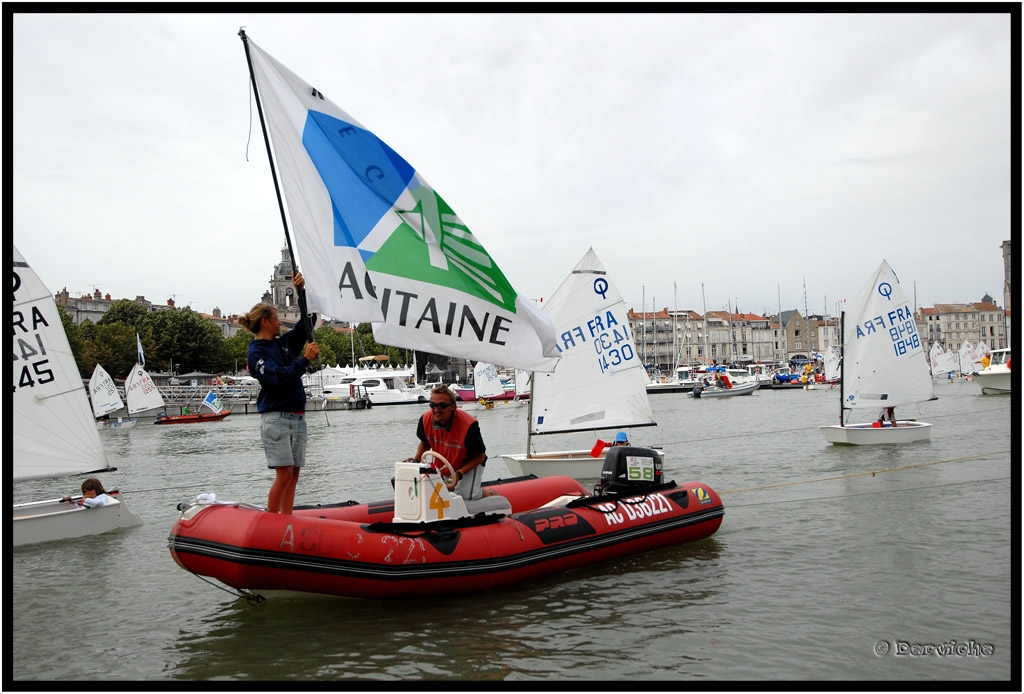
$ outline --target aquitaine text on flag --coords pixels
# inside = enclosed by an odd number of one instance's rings
[[[552,371],[558,359],[552,322],[529,301],[521,298],[473,233],[440,196],[400,155],[318,91],[244,37],[272,144],[306,290],[309,310],[349,322],[372,322],[375,340],[384,344],[538,371]]]

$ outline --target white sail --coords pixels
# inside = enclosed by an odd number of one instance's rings
[[[942,356],[943,368],[943,373],[950,373],[959,374],[959,362],[957,353],[951,351],[945,351]]]
[[[958,353],[958,370],[963,374],[970,374],[973,370],[972,364],[975,360],[975,349],[969,340],[964,340]]]
[[[474,393],[477,398],[495,397],[505,393],[504,386],[495,366],[491,364],[483,362],[477,362],[474,368]]]
[[[933,376],[942,375],[949,372],[948,363],[945,356],[945,352],[942,348],[941,344],[937,340],[932,346],[929,352],[929,359],[931,370]]]
[[[15,246],[13,250],[14,269],[13,338],[14,367],[13,394],[13,477],[15,481],[59,476],[108,469],[108,465],[84,385],[68,341],[53,296]]]
[[[97,364],[89,382],[89,392],[95,418],[102,417],[123,407],[123,403],[112,378],[101,365]]]
[[[983,360],[991,355],[991,351],[985,340],[978,343],[975,349],[975,360],[972,364],[972,370],[976,372],[982,370],[986,365]]]
[[[848,409],[876,409],[924,402],[934,398],[932,380],[911,307],[897,277],[884,259],[881,264],[850,304],[844,318],[843,389],[845,399],[842,407]]]
[[[140,364],[136,363],[126,381],[125,388],[128,413],[132,415],[145,411],[164,407],[165,403],[159,391],[152,378]]]
[[[553,373],[535,372],[531,394],[532,408],[531,431],[536,434],[580,431],[656,424],[646,390],[647,375],[635,348],[627,317],[627,310],[621,296],[593,250],[589,250],[543,307],[554,324],[561,359]]]
[[[824,356],[824,377],[827,382],[833,382],[841,377],[841,367],[842,355],[840,347],[836,344],[826,349]]]
[[[515,391],[516,395],[524,395],[530,393],[530,386],[531,370],[516,369],[515,374]]]

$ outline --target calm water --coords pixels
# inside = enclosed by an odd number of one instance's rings
[[[745,398],[695,400],[682,393],[651,396],[660,426],[631,431],[632,442],[665,445],[667,477],[707,483],[723,494],[727,512],[720,531],[709,540],[547,578],[495,593],[427,596],[399,603],[322,598],[279,600],[253,606],[177,567],[165,545],[179,502],[210,491],[225,499],[264,503],[271,479],[260,445],[258,416],[233,416],[222,422],[175,426],[137,425],[133,430],[101,432],[119,471],[101,476],[108,488],[119,487],[145,525],[96,537],[20,548],[10,553],[9,668],[15,681],[210,680],[253,682],[260,680],[465,680],[517,682],[611,680],[633,683],[669,680],[689,686],[724,680],[941,681],[1007,681],[1020,643],[1010,621],[1020,598],[1010,576],[1019,537],[1011,535],[1011,491],[1021,491],[1011,472],[1011,398],[981,395],[975,383],[936,384],[938,399],[903,414],[935,423],[931,442],[897,447],[834,447],[825,444],[816,426],[836,422],[838,395],[829,391],[761,391]],[[419,405],[311,415],[308,463],[299,485],[296,503],[387,498],[394,461],[413,454]],[[526,408],[477,412],[491,454],[523,449]],[[75,481],[18,484],[14,501],[57,496],[76,491]],[[899,643],[948,647],[952,640],[976,651],[975,655],[893,655]],[[593,445],[594,435],[541,437],[542,449]],[[488,479],[510,475],[496,458],[487,465]]]

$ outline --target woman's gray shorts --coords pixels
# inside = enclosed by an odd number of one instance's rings
[[[261,413],[261,435],[269,468],[292,466],[298,468],[304,467],[307,438],[307,426],[304,414],[274,411]]]

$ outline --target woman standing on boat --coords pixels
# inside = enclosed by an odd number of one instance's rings
[[[261,415],[261,435],[269,467],[275,470],[275,479],[268,495],[267,510],[274,513],[291,514],[300,470],[304,466],[307,437],[307,427],[304,415],[306,396],[301,378],[307,366],[320,352],[306,326],[315,324],[315,314],[307,321],[303,316],[289,332],[282,334],[277,308],[261,302],[239,319],[240,324],[255,336],[248,346],[248,371],[261,385],[256,407]],[[304,278],[297,271],[292,279],[299,292],[303,292]],[[303,352],[301,347],[309,341]]]

